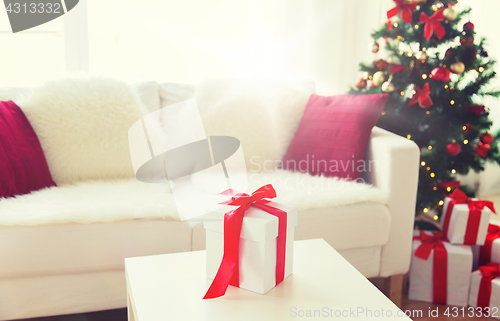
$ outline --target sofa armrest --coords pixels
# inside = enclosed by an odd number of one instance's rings
[[[372,184],[388,193],[388,208],[391,214],[391,223],[388,242],[383,246],[381,256],[380,276],[385,277],[408,272],[411,255],[412,232],[414,222],[420,154],[418,146],[412,141],[374,126],[367,148],[366,160],[372,169],[363,176],[366,182]]]

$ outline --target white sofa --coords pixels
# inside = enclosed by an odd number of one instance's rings
[[[62,196],[55,204],[43,201],[53,191],[48,190],[32,193],[16,200],[0,199],[0,262],[0,320],[86,312],[126,307],[126,293],[124,271],[124,258],[205,249],[205,234],[202,225],[195,225],[169,218],[164,211],[171,207],[155,206],[168,191],[156,185],[137,182],[133,177],[127,180],[103,182],[87,182],[56,186]],[[365,158],[377,162],[377,168],[363,177],[372,187],[360,184],[357,197],[341,192],[317,190],[318,197],[298,197],[303,191],[276,188],[283,195],[278,201],[294,203],[299,207],[298,225],[295,230],[295,240],[323,238],[338,251],[366,277],[390,277],[406,273],[409,268],[418,174],[419,151],[416,145],[411,141],[375,127],[372,132]],[[152,111],[194,96],[194,87],[149,82],[134,86],[143,103]],[[75,218],[74,222],[52,221],[30,224],[29,213],[22,212],[26,203],[40,204],[40,210],[49,211],[88,212],[88,216]],[[7,210],[18,211],[18,222],[10,225],[1,219]],[[262,178],[262,183],[289,173],[273,172]],[[105,207],[92,205],[101,198],[103,192],[110,201]],[[14,92],[0,90],[0,99],[16,98]],[[124,218],[106,217],[107,211],[124,212]],[[203,105],[203,99],[204,95],[198,95],[198,104]],[[136,215],[126,217],[131,207]],[[298,124],[296,119],[290,128],[296,128]],[[244,148],[245,137],[239,137]]]

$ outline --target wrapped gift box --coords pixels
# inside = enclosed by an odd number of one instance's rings
[[[473,260],[471,246],[469,245],[453,245],[448,242],[444,241],[442,243],[446,249],[447,255],[447,267],[446,272],[447,276],[446,289],[446,305],[466,306],[469,292],[469,284]],[[409,283],[409,299],[429,302],[433,302],[434,282],[433,278],[434,262],[434,248],[426,260],[415,256],[415,252],[423,242],[419,240],[414,240],[412,248],[412,256],[410,268]],[[424,232],[428,235],[432,235],[432,232]],[[414,235],[419,235],[419,230]],[[438,266],[437,269],[445,267]]]
[[[245,211],[240,235],[239,256],[239,287],[262,294],[266,293],[276,285],[276,264],[277,252],[278,218],[256,207],[252,206]],[[213,279],[217,272],[223,257],[224,239],[224,213],[235,209],[231,205],[205,216],[206,242],[206,273],[208,278]],[[284,210],[287,214],[285,270],[285,278],[292,274],[293,266],[293,252],[294,228],[297,223],[297,210],[295,206],[269,202],[265,205]]]
[[[495,277],[491,282],[491,291],[489,294],[489,301],[487,305],[490,309],[490,313],[497,312],[493,316],[500,320],[500,277]],[[470,281],[470,289],[468,305],[472,307],[478,307],[478,301],[479,291],[486,291],[488,290],[480,287],[483,274],[479,270],[472,273]],[[488,297],[488,294],[485,295]]]
[[[495,220],[491,220],[489,223],[487,236],[486,237],[485,244],[481,246],[473,246],[474,264],[473,270],[477,270],[479,266],[492,262],[496,263],[500,263],[500,221]]]
[[[459,244],[480,245],[484,244],[487,232],[489,219],[492,212],[488,207],[484,207],[483,209],[476,212],[471,212],[468,203],[454,204],[451,212],[447,209],[451,206],[450,202],[454,199],[450,197],[446,197],[444,201],[443,210],[440,223],[444,233],[447,237],[451,244]],[[458,191],[461,196],[468,198],[460,190],[456,189],[455,192]],[[477,201],[477,199],[472,199],[473,201]]]

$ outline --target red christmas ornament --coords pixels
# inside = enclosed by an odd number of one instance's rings
[[[388,68],[389,64],[389,63],[382,59],[380,59],[374,62],[374,66],[378,68],[380,70],[386,70]]]
[[[453,53],[453,49],[451,48],[449,48],[445,53],[445,57],[450,57]]]
[[[469,123],[468,123],[465,125],[466,127],[465,131],[464,129],[464,134],[465,136],[469,136],[472,132],[473,126]]]
[[[356,81],[355,86],[360,89],[365,88],[367,85],[367,83],[365,79],[361,78]]]
[[[465,109],[465,110],[474,114],[478,116],[480,116],[485,110],[485,106],[481,105],[467,105]]]
[[[490,149],[491,148],[489,144],[483,144],[482,142],[478,142],[473,148],[476,154],[484,158],[486,157]]]
[[[465,36],[460,38],[460,44],[463,46],[468,46],[472,45],[474,41],[474,37],[470,36]]]
[[[461,150],[461,145],[456,142],[451,142],[453,143],[449,143],[446,148],[446,152],[451,156],[455,156],[459,154]]]
[[[485,144],[491,144],[493,142],[494,138],[494,137],[491,133],[485,132],[487,133],[482,133],[480,136],[480,141]]]
[[[438,81],[440,81],[444,83],[449,82],[450,78],[450,70],[446,68],[442,67],[439,67],[435,68],[431,71],[432,79]]]
[[[446,188],[450,187],[451,188],[460,186],[461,182],[462,181],[451,181],[449,182],[439,182],[437,185],[437,186],[442,188]]]
[[[466,61],[471,63],[475,61],[477,58],[477,49],[473,46],[470,47],[466,49],[464,57],[466,58]]]
[[[469,21],[470,22],[465,23],[463,27],[463,31],[468,32],[472,32],[474,29],[474,25],[473,23]]]

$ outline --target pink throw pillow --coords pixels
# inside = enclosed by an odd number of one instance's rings
[[[34,191],[47,187],[56,186],[55,182],[52,179],[44,154],[37,136],[22,110],[13,101],[0,101],[0,198],[5,198],[28,193]]]
[[[312,94],[309,100],[299,126],[282,162],[282,168],[294,171],[307,172],[313,175],[323,175],[327,177],[336,176],[340,178],[353,179],[359,178],[362,172],[370,170],[370,164],[365,163],[364,157],[369,137],[383,110],[388,98],[388,94],[362,95],[357,96],[343,95],[325,97]]]

